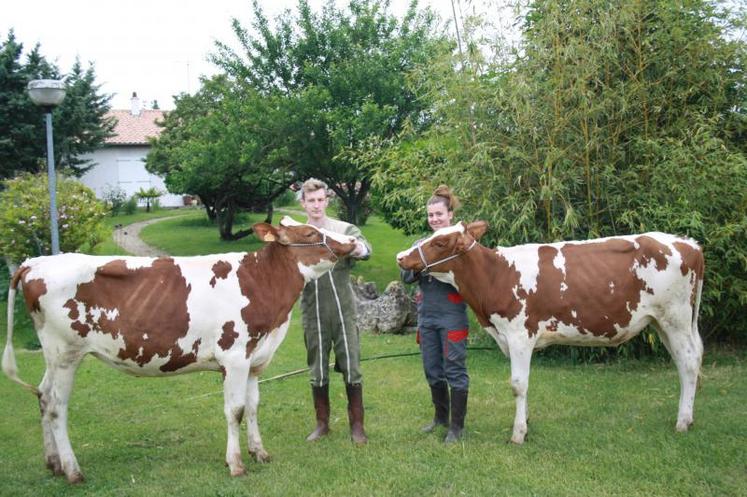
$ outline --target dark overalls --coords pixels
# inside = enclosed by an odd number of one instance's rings
[[[468,390],[469,380],[466,365],[466,351],[468,340],[468,321],[465,302],[453,286],[437,280],[431,276],[402,270],[401,273],[404,283],[412,283],[418,281],[420,289],[416,297],[418,312],[418,339],[421,350],[424,370],[427,381],[431,387],[445,380],[452,389]]]
[[[426,379],[430,387],[432,400],[435,409],[433,421],[421,429],[425,432],[432,432],[438,426],[448,426],[448,432],[444,441],[451,444],[462,438],[468,398],[469,380],[466,365],[466,354],[468,339],[468,321],[465,302],[453,286],[435,279],[432,275],[402,270],[400,275],[405,283],[412,283],[418,281],[420,289],[416,297],[418,312],[418,336]]]

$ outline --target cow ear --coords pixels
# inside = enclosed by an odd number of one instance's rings
[[[476,240],[479,241],[480,239],[485,233],[488,227],[488,223],[484,221],[474,221],[476,222],[469,223],[466,227],[467,232]]]
[[[273,226],[267,223],[256,223],[252,228],[255,234],[261,241],[266,242],[272,242],[278,240],[278,234],[277,229]]]

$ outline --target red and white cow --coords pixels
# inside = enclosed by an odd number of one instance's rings
[[[527,430],[527,391],[531,356],[534,349],[556,344],[595,346],[615,346],[630,340],[649,324],[655,324],[661,339],[670,353],[678,369],[681,389],[676,430],[685,432],[693,421],[693,404],[703,351],[697,321],[704,271],[704,260],[701,248],[693,240],[662,233],[656,233],[546,244],[534,244],[488,249],[477,242],[488,228],[486,222],[479,221],[466,225],[462,223],[438,231],[417,246],[397,254],[397,261],[402,268],[418,271],[426,270],[439,280],[452,284],[474,311],[481,324],[496,341],[511,363],[511,384],[516,400],[516,411],[511,442],[523,444]]]
[[[9,294],[7,343],[1,367],[10,378],[37,393],[41,407],[45,457],[48,467],[57,475],[64,474],[71,483],[84,479],[69,441],[67,429],[67,407],[75,372],[84,356],[90,353],[117,369],[136,376],[164,376],[202,370],[222,371],[224,378],[224,411],[228,426],[226,461],[232,476],[245,474],[239,443],[239,424],[246,413],[249,453],[260,462],[269,459],[262,443],[257,422],[259,395],[257,376],[269,363],[286,334],[294,305],[306,283],[330,271],[337,259],[348,254],[356,247],[354,238],[326,231],[285,218],[278,228],[262,222],[254,226],[255,234],[267,244],[257,252],[185,257],[111,257],[68,254],[27,259],[12,277]],[[19,281],[41,343],[47,368],[38,389],[19,379],[12,344],[13,302]]]

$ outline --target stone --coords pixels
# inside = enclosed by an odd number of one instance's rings
[[[417,324],[417,311],[414,301],[407,293],[403,284],[399,281],[390,282],[382,294],[378,294],[375,284],[371,282],[365,282],[360,278],[351,278],[351,282],[354,292],[356,307],[356,324],[359,332],[385,333],[402,334],[414,331]]]

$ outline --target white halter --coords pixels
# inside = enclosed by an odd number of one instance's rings
[[[426,259],[422,250],[422,242],[417,245],[418,252],[421,259],[425,267],[424,266],[423,272],[428,272],[429,269],[434,266],[453,259],[458,257],[464,254],[469,251],[477,244],[477,240],[473,240],[472,244],[463,252],[457,253],[429,264]]]

